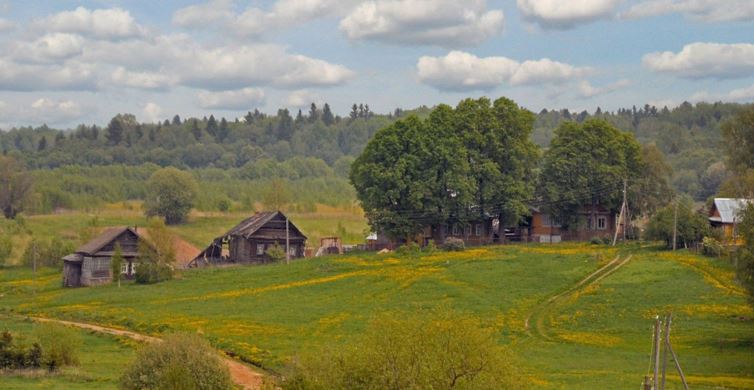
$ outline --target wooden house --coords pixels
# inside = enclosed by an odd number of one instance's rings
[[[291,258],[299,258],[304,256],[307,237],[280,211],[273,212],[260,212],[242,221],[223,235],[218,237],[194,259],[188,265],[192,267],[220,263],[265,263],[271,260],[267,252],[275,245],[285,248],[287,240],[289,244],[288,252]]]
[[[111,262],[115,249],[115,245],[119,243],[124,260],[121,266],[121,273],[127,278],[131,278],[134,273],[134,266],[139,257],[138,246],[142,238],[134,227],[112,227],[105,230],[95,238],[78,248],[75,252],[64,257],[63,286],[68,287],[90,286],[110,283],[112,279],[111,270]]]
[[[735,245],[740,244],[740,238],[736,231],[737,224],[741,222],[741,213],[744,208],[753,201],[751,199],[735,198],[715,198],[712,206],[709,212],[709,220],[711,227],[722,230],[723,243]]]
[[[530,207],[531,217],[527,218],[527,226],[526,231],[527,241],[546,243],[555,243],[563,241],[587,241],[593,238],[613,238],[616,230],[617,216],[614,211],[601,205],[596,205],[594,212],[590,206],[581,207],[575,221],[566,230],[561,223],[549,214],[535,207]]]

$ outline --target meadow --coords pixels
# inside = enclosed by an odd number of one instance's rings
[[[449,309],[476,316],[498,331],[500,343],[509,347],[532,388],[637,388],[648,369],[651,344],[651,329],[655,315],[673,312],[674,318],[671,340],[692,388],[754,388],[754,314],[726,261],[706,258],[683,251],[672,253],[635,245],[614,248],[584,244],[535,245],[531,244],[474,248],[459,252],[367,254],[353,254],[295,261],[291,264],[186,270],[172,281],[146,286],[130,284],[74,289],[61,289],[59,272],[47,268],[34,274],[18,266],[0,269],[0,310],[8,316],[38,315],[110,325],[156,335],[176,331],[200,332],[216,346],[275,373],[284,372],[286,364],[299,353],[316,350],[335,343],[349,343],[377,313],[423,316],[433,311]],[[617,260],[623,265],[579,285],[587,276]],[[679,378],[671,371],[669,388],[680,388]]]
[[[32,372],[8,374],[0,376],[0,387],[5,390],[48,389],[68,389],[72,390],[103,389],[117,388],[117,384],[123,368],[127,364],[133,359],[136,345],[128,339],[109,336],[76,329],[72,329],[81,341],[78,357],[80,362],[79,366],[65,367],[54,373],[48,373],[43,370]],[[26,339],[31,340],[35,327],[39,325],[34,322],[17,317],[0,314],[0,331],[10,330],[16,340]]]

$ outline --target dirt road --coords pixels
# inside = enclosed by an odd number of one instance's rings
[[[256,390],[262,387],[264,375],[248,366],[230,358],[221,353],[221,357],[229,369],[233,382],[247,390]],[[159,338],[130,331],[100,326],[92,324],[69,321],[38,317],[30,317],[34,320],[40,322],[50,322],[112,335],[127,337],[142,342],[162,342]]]

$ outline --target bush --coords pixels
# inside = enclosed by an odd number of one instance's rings
[[[450,237],[451,238],[446,238],[444,243],[443,245],[443,249],[447,251],[459,251],[465,249],[465,244],[463,240],[458,238]]]
[[[711,237],[703,237],[703,252],[705,255],[719,257],[724,253],[724,248],[721,242]]]
[[[299,390],[316,389],[490,389],[521,388],[525,385],[518,376],[506,350],[497,343],[498,333],[493,329],[482,326],[478,319],[464,315],[439,311],[427,317],[422,317],[422,313],[383,314],[372,321],[363,335],[351,344],[324,351],[316,351],[308,355],[300,356],[295,362],[288,380],[281,385],[283,389]]]
[[[135,360],[125,371],[120,379],[120,387],[127,390],[154,389],[192,389],[199,390],[232,389],[232,383],[228,369],[216,352],[207,341],[196,335],[188,334],[177,334],[166,337],[163,343],[156,343],[145,346],[138,352]]]
[[[599,245],[603,244],[603,241],[601,237],[595,237],[597,236],[590,238],[590,243],[593,245]]]
[[[173,275],[173,270],[171,266],[167,264],[147,261],[136,264],[134,278],[135,282],[141,284],[151,284],[172,279]]]
[[[78,347],[80,344],[80,339],[77,333],[60,325],[45,323],[37,326],[34,332],[34,336],[41,348],[41,363],[51,371],[60,367],[79,364],[78,353]]]
[[[396,249],[396,254],[404,256],[412,256],[418,254],[421,250],[420,246],[416,243],[415,242],[411,242],[400,246]]]
[[[12,253],[12,247],[13,249],[12,241],[10,235],[2,234],[0,237],[0,265],[5,264],[7,260],[8,260]]]
[[[273,261],[276,262],[284,260],[286,257],[285,249],[276,242],[275,243],[275,244],[267,249],[266,253],[269,258]]]
[[[422,250],[424,252],[430,254],[437,252],[437,248],[438,249],[434,241],[435,240],[429,240],[427,244]]]

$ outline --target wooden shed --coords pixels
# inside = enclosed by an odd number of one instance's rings
[[[736,230],[737,224],[741,222],[742,218],[742,212],[752,201],[751,199],[737,198],[714,198],[713,204],[709,212],[709,220],[711,227],[722,230],[723,243],[731,245],[737,245],[741,244],[741,238]]]
[[[135,262],[139,256],[138,251],[138,245],[142,239],[135,228],[127,227],[113,227],[105,229],[100,235],[78,248],[75,252],[64,257],[63,286],[68,287],[90,286],[110,283],[112,279],[111,270],[111,262],[117,242],[120,246],[124,260],[121,266],[121,273],[127,278],[131,278],[134,273]]]
[[[288,252],[291,258],[303,257],[307,237],[280,211],[260,212],[244,220],[223,235],[218,237],[189,264],[190,267],[219,263],[265,263],[271,261],[268,250],[275,245],[285,248],[287,240],[289,247]]]

